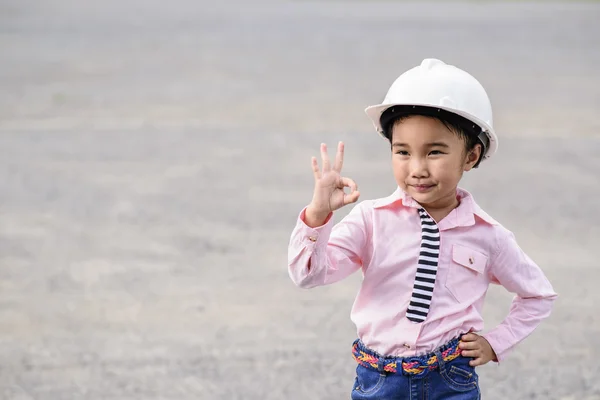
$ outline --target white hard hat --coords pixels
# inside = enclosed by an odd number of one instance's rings
[[[484,146],[482,160],[489,158],[496,152],[498,145],[498,139],[494,131],[491,103],[483,86],[470,74],[454,66],[446,64],[442,61],[437,59],[424,59],[420,65],[405,72],[394,81],[381,104],[366,107],[365,111],[372,121],[377,131],[385,137],[384,128],[381,123],[382,113],[394,106],[405,110],[411,106],[416,109],[430,109],[429,115],[435,115],[435,110],[448,115],[447,112],[460,116],[476,125],[476,131]]]

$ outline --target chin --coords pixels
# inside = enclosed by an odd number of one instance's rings
[[[419,203],[419,204],[424,205],[429,204],[435,202],[436,198],[432,196],[429,196],[421,194],[416,194],[412,195],[413,199]]]
[[[423,193],[412,190],[410,190],[409,193],[412,198],[419,203],[423,205],[433,203],[438,200],[438,197],[436,193],[432,192],[427,193]]]

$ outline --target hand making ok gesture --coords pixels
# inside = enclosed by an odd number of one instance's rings
[[[321,144],[320,150],[322,161],[322,169],[320,169],[316,158],[312,156],[312,165],[315,181],[314,194],[311,202],[306,211],[305,218],[307,225],[314,227],[322,225],[325,221],[330,213],[348,204],[355,203],[358,199],[360,194],[355,183],[352,179],[341,176],[341,170],[343,165],[344,147],[343,142],[339,142],[333,167],[331,167],[326,144]],[[351,191],[348,193],[343,192],[345,187],[349,187]]]

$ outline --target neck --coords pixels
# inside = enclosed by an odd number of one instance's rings
[[[426,204],[421,204],[423,207],[436,222],[440,221],[444,218],[454,209],[460,204],[460,202],[457,197],[457,192],[456,188],[450,192],[446,195],[432,203]]]

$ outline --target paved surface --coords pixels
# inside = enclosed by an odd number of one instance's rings
[[[394,187],[385,143],[377,138],[362,111],[366,105],[380,101],[395,76],[427,57],[438,57],[468,69],[482,81],[493,100],[501,143],[498,157],[466,178],[464,185],[489,212],[515,232],[523,248],[543,267],[561,296],[552,315],[503,365],[480,368],[484,399],[600,399],[600,330],[597,249],[599,240],[600,140],[597,112],[600,107],[600,5],[596,3],[416,4],[404,2],[251,2],[238,4],[192,1],[165,2],[136,0],[92,2],[3,0],[0,8],[0,399],[349,399],[354,367],[349,350],[355,333],[348,316],[360,279],[358,275],[331,287],[305,291],[294,288],[286,273],[286,245],[298,211],[311,198],[310,160],[321,141],[347,143],[345,172],[359,183],[364,199],[387,195]],[[488,329],[507,314],[511,295],[494,287],[485,308]]]

